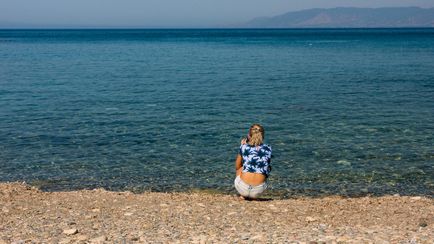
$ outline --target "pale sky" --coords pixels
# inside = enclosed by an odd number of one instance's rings
[[[242,23],[256,17],[271,16],[293,11],[311,8],[356,7],[384,7],[415,6],[427,8],[434,7],[434,0],[303,0],[222,0],[0,0],[0,26],[12,24],[39,26],[45,27],[50,26],[113,27],[216,27]]]

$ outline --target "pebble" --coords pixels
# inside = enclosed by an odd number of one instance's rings
[[[16,240],[18,241],[14,241],[10,244],[23,244],[26,242],[23,240]]]
[[[426,227],[429,225],[425,222],[422,222],[418,225],[421,227]]]
[[[76,238],[76,240],[80,241],[84,241],[88,239],[89,238],[85,235],[78,235]]]
[[[60,239],[59,244],[67,244],[71,242],[71,239],[69,238],[65,238],[61,240]]]
[[[262,240],[263,238],[263,236],[261,235],[256,235],[252,237],[251,236],[250,240]]]
[[[324,237],[328,240],[334,240],[337,238],[334,236],[329,235]]]
[[[326,229],[327,227],[327,225],[325,224],[319,224],[319,228],[322,229]]]
[[[87,215],[86,214],[85,219],[90,219],[94,218],[94,215]]]
[[[78,229],[74,228],[70,229],[67,229],[63,230],[63,233],[67,235],[74,235],[78,233]]]
[[[241,240],[248,240],[250,238],[249,234],[242,234],[241,236]]]
[[[340,160],[336,162],[338,163],[336,164],[338,164],[346,166],[351,166],[351,162],[350,162],[346,160]]]
[[[88,241],[91,243],[102,243],[106,241],[107,239],[107,237],[105,236],[98,236],[100,237],[93,238]]]
[[[308,216],[304,219],[308,222],[311,222],[316,221],[316,218],[309,216]]]
[[[132,216],[134,214],[130,212],[126,212],[125,214],[124,212],[124,216]]]
[[[341,236],[337,238],[336,241],[339,242],[346,242],[350,240],[351,239],[345,236]]]

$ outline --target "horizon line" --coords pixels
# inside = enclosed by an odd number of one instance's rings
[[[202,30],[241,30],[247,30],[251,29],[264,30],[282,30],[286,29],[290,30],[305,29],[434,29],[434,26],[415,26],[389,27],[385,26],[371,27],[136,27],[122,26],[118,27],[104,26],[89,27],[85,26],[79,26],[75,27],[0,27],[0,30]]]
[[[14,22],[6,20],[0,21],[0,30],[5,29],[253,29],[249,27],[236,27],[257,18],[268,18],[266,15],[261,17],[253,17],[249,20],[240,23],[222,24],[212,24],[207,26],[195,25],[188,25],[178,26],[164,25],[160,26],[156,25],[152,26],[128,25],[119,25],[121,26],[90,24],[81,25],[69,24],[63,24],[59,25],[53,24],[34,24]],[[298,10],[282,12],[284,13],[271,16],[271,17],[280,16],[289,13],[301,12],[311,10],[319,10],[317,9],[327,10],[343,8],[362,9],[374,9],[397,8],[415,8],[427,10],[434,9],[434,7],[407,6],[395,7],[360,7],[338,6],[339,7],[321,8],[309,8]],[[432,28],[434,27],[421,26],[407,27],[409,26],[398,27],[388,27],[376,26],[374,27],[309,27],[273,28],[271,29],[300,29],[323,28],[327,29],[332,28],[340,29],[341,28]],[[256,29],[269,29],[265,27]]]

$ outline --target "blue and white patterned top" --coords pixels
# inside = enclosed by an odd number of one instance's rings
[[[243,157],[243,172],[258,173],[264,174],[268,177],[271,170],[271,165],[270,167],[271,160],[272,150],[270,146],[265,144],[262,144],[258,146],[252,146],[248,144],[244,144],[240,146],[239,154]]]

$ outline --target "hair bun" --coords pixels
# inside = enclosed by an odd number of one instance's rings
[[[261,128],[255,127],[254,127],[250,130],[253,132],[261,132]]]
[[[262,126],[258,124],[254,124],[250,127],[249,132],[250,137],[249,140],[249,145],[251,145],[256,146],[261,144],[262,142],[263,144],[264,134],[264,130]]]

